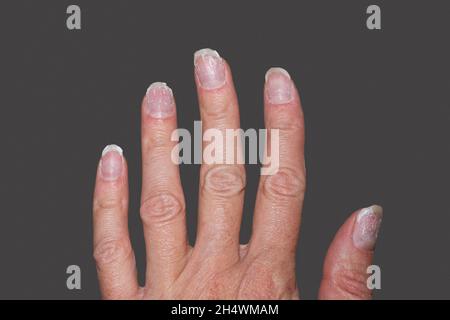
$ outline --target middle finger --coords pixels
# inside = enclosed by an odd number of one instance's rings
[[[227,129],[239,129],[239,109],[230,69],[225,60],[221,58],[217,52],[210,49],[203,49],[196,52],[194,58],[196,80],[204,138],[203,147],[203,161],[200,172],[199,215],[197,243],[198,252],[209,255],[216,253],[230,261],[237,261],[239,257],[239,233],[243,207],[245,180],[245,169],[241,160],[241,153],[240,138],[226,140],[226,135],[236,133]],[[225,142],[234,141],[234,145]]]

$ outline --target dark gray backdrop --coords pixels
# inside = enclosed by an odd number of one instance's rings
[[[100,298],[92,254],[91,202],[96,167],[102,148],[111,142],[122,146],[129,161],[131,198],[130,227],[142,280],[144,267],[144,247],[138,211],[140,191],[140,102],[148,85],[155,81],[166,81],[174,90],[178,104],[179,126],[192,130],[194,120],[199,119],[193,76],[193,51],[205,47],[217,49],[231,64],[239,97],[242,128],[263,128],[262,92],[264,73],[271,66],[283,66],[289,71],[300,89],[306,118],[308,185],[299,247],[298,276],[302,298],[316,298],[323,258],[335,232],[353,209],[377,203],[384,207],[385,215],[375,257],[382,270],[382,289],[376,293],[375,298],[447,298],[450,284],[449,235],[450,215],[448,203],[450,115],[449,93],[449,4],[442,1],[269,1],[176,1],[10,1],[2,1],[0,12],[1,45],[0,50],[0,100],[2,126],[0,249],[0,298]],[[186,197],[191,242],[195,231],[199,165],[181,167]],[[242,242],[249,239],[252,212],[258,176],[258,166],[249,166]],[[79,4],[82,10],[82,31],[66,30],[66,9],[69,4]],[[366,7],[376,3],[382,8],[382,31],[366,30]],[[69,291],[66,287],[66,266],[76,264],[82,268],[82,291]]]

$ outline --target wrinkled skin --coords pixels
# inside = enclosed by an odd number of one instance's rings
[[[242,164],[202,164],[200,178],[198,233],[195,246],[191,247],[187,241],[185,201],[177,165],[171,159],[171,152],[177,142],[171,141],[170,136],[177,126],[175,101],[168,86],[157,84],[150,87],[142,102],[142,139],[143,179],[140,214],[143,223],[147,258],[146,282],[144,287],[138,286],[135,260],[128,232],[128,181],[126,160],[116,147],[105,150],[98,168],[94,198],[94,252],[102,296],[106,299],[299,299],[295,270],[295,259],[306,181],[306,172],[304,158],[304,118],[297,89],[286,71],[275,68],[268,71],[264,92],[265,125],[267,129],[279,129],[279,170],[275,175],[261,175],[256,202],[251,240],[248,244],[240,245],[239,236],[245,189],[245,171]],[[371,264],[376,236],[381,218],[381,207],[374,206],[355,211],[340,228],[333,241],[326,256],[319,293],[319,299],[369,299],[372,291],[367,288],[367,267]],[[221,130],[228,128],[239,128],[239,108],[229,65],[214,52],[202,50],[195,58],[195,76],[204,131],[212,127]]]

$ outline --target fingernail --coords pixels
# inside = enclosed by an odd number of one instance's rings
[[[270,68],[266,73],[265,77],[266,85],[266,90],[268,99],[270,103],[275,104],[283,104],[291,102],[293,100],[292,87],[292,82],[289,73],[285,70],[281,68]]]
[[[159,119],[166,118],[174,114],[175,110],[175,104],[172,90],[168,87],[166,83],[160,82],[155,82],[150,85],[146,93],[147,111],[150,116]]]
[[[200,84],[203,88],[208,90],[220,88],[224,85],[226,80],[225,75],[225,66],[223,60],[220,56],[217,51],[210,49],[205,48],[197,51],[194,55],[194,59],[195,73]]]
[[[123,151],[119,146],[115,145],[108,145],[103,149],[102,153],[102,157],[100,163],[100,174],[103,179],[107,181],[113,181],[118,179],[122,175],[123,161]]]
[[[373,250],[377,239],[378,233],[382,218],[383,212],[383,208],[377,205],[373,205],[373,206],[366,208],[361,209],[357,216],[353,232],[353,242],[355,246],[361,249],[366,250]]]

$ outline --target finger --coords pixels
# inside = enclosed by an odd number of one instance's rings
[[[109,145],[103,150],[102,157],[98,166],[94,196],[93,207],[94,237],[94,253],[102,296],[108,299],[134,299],[138,292],[137,274],[134,255],[129,237],[128,228],[128,184],[126,163],[121,148],[115,145]]]
[[[324,273],[319,292],[319,299],[370,299],[372,293],[367,284],[368,272],[368,267],[372,264],[373,251],[377,237],[382,217],[382,208],[378,206],[373,206],[359,210],[356,212],[345,222],[336,235],[328,251],[324,265]]]
[[[253,234],[250,242],[249,253],[257,254],[261,252],[266,252],[269,248],[271,253],[276,252],[290,259],[294,256],[297,242],[301,212],[305,188],[304,139],[304,126],[303,115],[298,94],[294,84],[289,75],[283,68],[271,68],[266,74],[265,95],[265,124],[268,131],[266,154],[264,161],[265,166],[261,171],[261,176],[257,194],[253,227]]]
[[[203,49],[196,52],[194,58],[196,82],[204,136],[204,140],[212,139],[203,143],[203,162],[200,172],[200,186],[198,234],[196,244],[196,252],[202,252],[210,255],[212,251],[218,253],[229,261],[234,261],[239,258],[239,231],[241,222],[245,181],[245,170],[243,166],[241,143],[240,139],[233,135],[239,131],[226,129],[240,129],[238,104],[230,69],[225,60],[221,58],[217,52],[210,49]],[[214,146],[214,153],[210,150]]]
[[[183,267],[188,247],[185,217],[185,202],[180,180],[178,165],[172,153],[176,148],[177,141],[171,134],[177,129],[175,103],[172,91],[165,83],[154,83],[148,89],[142,104],[142,147],[143,177],[141,207],[140,213],[143,224],[147,259],[146,284],[155,288],[166,288],[177,276]]]

